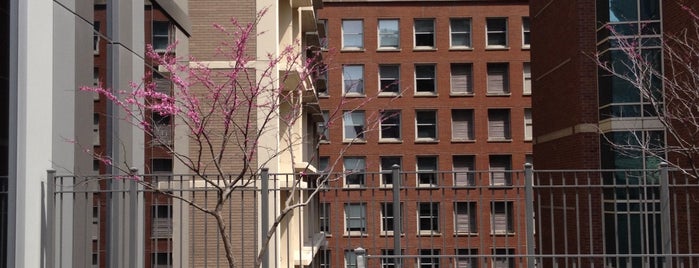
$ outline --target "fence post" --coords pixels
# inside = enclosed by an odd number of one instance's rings
[[[531,163],[525,163],[524,168],[525,182],[525,219],[526,237],[526,241],[527,267],[535,267],[535,256],[534,223],[534,210],[533,173],[533,167]]]
[[[659,165],[661,178],[660,179],[660,195],[661,217],[661,233],[662,245],[663,263],[663,267],[672,267],[672,249],[671,226],[670,204],[669,181],[668,164],[662,161]]]
[[[402,267],[400,255],[402,255],[401,246],[402,222],[400,200],[400,189],[401,185],[400,174],[400,166],[395,163],[392,167],[392,179],[393,211],[394,218],[393,225],[394,251],[393,253],[395,257],[394,262],[394,267],[398,268]]]
[[[262,240],[261,242],[265,240],[268,235],[269,229],[269,170],[267,167],[263,167],[260,174],[261,184],[261,218],[260,222],[261,230],[261,236]],[[263,249],[264,251],[261,262],[261,268],[269,268],[269,248],[266,249]]]
[[[143,258],[137,258],[137,254],[139,254],[138,248],[139,238],[137,226],[139,226],[138,219],[138,191],[137,193],[138,185],[137,181],[138,168],[132,167],[129,170],[129,175],[130,179],[129,184],[129,219],[131,234],[129,252],[129,263],[130,267],[141,267],[136,261]]]
[[[357,248],[353,250],[356,256],[357,266],[357,268],[367,268],[366,257],[366,251],[364,248],[360,247]]]
[[[47,170],[47,181],[45,182],[46,188],[46,205],[47,223],[46,246],[46,257],[47,255],[46,268],[53,268],[56,260],[54,252],[55,246],[56,229],[55,222],[55,185],[56,187],[55,178],[56,170]]]

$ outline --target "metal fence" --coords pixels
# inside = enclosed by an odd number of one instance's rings
[[[225,206],[229,235],[233,241],[237,267],[253,267],[265,224],[272,224],[290,196],[298,196],[297,201],[313,197],[312,205],[297,210],[279,224],[269,251],[268,267],[465,267],[699,267],[699,182],[679,171],[663,167],[652,170],[539,170],[448,172],[402,172],[397,167],[390,173],[327,174],[303,178],[289,174],[271,174],[268,180],[254,179],[236,191]],[[55,214],[53,228],[55,262],[57,267],[103,267],[109,263],[129,260],[128,267],[228,267],[215,221],[185,203],[159,193],[177,194],[210,208],[217,192],[209,185],[199,182],[192,176],[163,176],[138,176],[159,188],[150,189],[129,178],[77,177],[49,176],[55,187],[47,187],[54,198],[49,200]],[[317,196],[311,196],[319,179],[324,181]],[[294,192],[290,186],[296,181],[303,181]],[[262,180],[269,182],[267,190],[263,190]]]

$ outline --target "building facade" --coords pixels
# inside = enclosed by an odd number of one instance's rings
[[[353,267],[356,261],[355,248],[362,247],[371,255],[393,255],[391,177],[386,174],[394,164],[400,166],[403,232],[401,236],[403,255],[419,255],[423,257],[405,259],[406,265],[425,267],[449,267],[473,261],[506,267],[516,264],[513,258],[480,258],[476,255],[508,255],[525,253],[524,230],[518,227],[524,216],[523,196],[507,186],[523,184],[522,180],[507,171],[522,169],[525,162],[530,162],[532,138],[529,9],[526,1],[325,1],[319,16],[325,27],[327,38],[323,44],[328,62],[325,87],[319,89],[321,107],[326,120],[320,148],[320,168],[345,175],[334,176],[327,182],[331,190],[321,196],[321,224],[329,240],[323,251],[323,264],[335,267]],[[368,265],[372,267],[390,267],[394,260],[387,258]],[[484,188],[484,192],[455,189]],[[460,258],[441,258],[436,255],[462,256]]]

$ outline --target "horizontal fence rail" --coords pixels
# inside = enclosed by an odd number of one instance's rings
[[[699,182],[678,170],[664,168],[649,170],[534,170],[529,166],[523,170],[457,171],[401,171],[397,166],[390,171],[376,173],[356,171],[339,174],[265,174],[248,178],[236,188],[221,209],[237,267],[254,267],[268,229],[284,209],[301,201],[309,204],[295,209],[278,222],[262,267],[459,267],[699,267],[699,215]],[[215,219],[187,203],[192,202],[206,209],[216,208],[217,188],[232,177],[209,177],[207,181],[192,175],[144,174],[135,176],[89,177],[61,176],[50,177],[48,190],[55,220],[52,227],[54,267],[106,267],[112,255],[134,260],[146,267],[228,267],[223,242]]]

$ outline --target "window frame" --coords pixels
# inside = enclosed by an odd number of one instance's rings
[[[509,44],[508,21],[510,20],[506,17],[488,17],[485,24],[486,30],[486,49],[507,49]],[[491,40],[490,35],[495,34],[501,35],[500,34],[504,35],[504,44],[491,44]],[[495,29],[489,25],[489,21],[493,21],[495,20],[504,20],[504,30],[499,29]]]
[[[393,229],[393,225],[392,224],[395,219],[395,213],[393,213],[393,202],[380,202],[380,234],[384,236],[393,236],[395,233]],[[400,201],[401,219],[401,228],[400,233],[402,236],[405,232],[405,222],[404,203]],[[387,215],[389,210],[391,215]],[[390,225],[388,224],[389,220],[391,223]]]
[[[439,166],[439,161],[438,156],[429,155],[429,156],[422,155],[418,155],[416,158],[416,183],[417,187],[421,188],[426,187],[437,187],[439,184],[439,172],[438,174]],[[434,167],[429,167],[431,166],[425,164],[433,164],[431,163],[426,163],[422,162],[422,166],[420,161],[434,161]]]
[[[510,255],[514,255],[514,249],[510,248],[493,248],[492,250],[492,254],[493,256],[491,260],[493,268],[514,268],[515,266],[515,260],[513,256]],[[505,260],[504,266],[500,266],[497,261],[502,261],[504,258],[504,262]],[[502,257],[497,257],[499,256],[504,256]]]
[[[472,187],[476,186],[476,182],[475,175],[476,177],[475,168],[475,155],[452,155],[452,161],[453,183],[454,187]],[[464,163],[468,164],[463,167],[457,167],[456,164],[458,163],[457,158],[461,158],[465,159]],[[466,184],[459,183],[460,179],[459,177],[466,175]],[[465,173],[467,174],[460,174]]]
[[[324,233],[325,233],[326,237],[331,235],[331,209],[332,203],[330,202],[320,202],[319,207],[319,230]]]
[[[478,212],[477,207],[477,203],[472,201],[458,201],[453,203],[454,231],[455,235],[474,235],[478,233],[478,228],[477,224],[478,222],[477,218]],[[460,225],[462,222],[459,216],[462,215],[458,212],[464,212],[462,209],[465,207],[466,217],[468,218],[466,223],[467,227],[463,229],[468,229],[468,231],[462,231]]]
[[[420,268],[438,268],[440,267],[440,263],[441,261],[439,257],[423,257],[426,256],[439,256],[440,254],[440,249],[419,249],[418,252],[421,257],[417,257],[417,267]],[[428,261],[430,262],[425,262]]]
[[[93,21],[93,54],[95,55],[99,55],[100,53],[101,29],[101,21]]]
[[[363,236],[367,234],[367,212],[366,203],[356,202],[351,202],[346,204],[345,202],[343,211],[344,215],[344,236]],[[352,206],[358,206],[360,210],[360,215],[352,217],[348,213],[348,207]],[[358,229],[360,230],[350,230],[350,221],[359,221],[361,224],[363,226]]]
[[[388,159],[398,160],[397,163],[402,170],[402,157],[400,156],[380,156],[380,162],[379,166],[381,175],[381,179],[380,186],[385,188],[389,188],[392,187],[392,172],[392,168],[385,169],[384,165],[384,159],[388,162],[393,162]],[[391,179],[391,183],[388,183],[388,178],[390,178]],[[390,165],[396,164],[396,162],[395,162]]]
[[[532,113],[531,115],[532,109],[530,108],[524,108],[524,141],[532,141],[533,139],[533,126]]]
[[[344,156],[343,159],[343,186],[346,188],[361,188],[365,187],[366,183],[366,158],[363,156]],[[347,160],[355,160],[357,164],[362,163],[362,167],[359,169],[354,168],[348,169]],[[350,180],[356,180],[360,183],[350,183]]]
[[[400,94],[400,64],[379,64],[378,68],[379,84],[378,83],[379,91],[379,96],[396,96]],[[387,74],[384,74],[384,71],[388,71],[387,68],[396,68],[395,73],[396,71],[396,77],[394,78]],[[386,86],[384,86],[384,81],[391,81]]]
[[[530,17],[522,17],[522,48],[525,49],[529,49],[531,46],[531,22]],[[529,42],[526,41],[528,40]]]
[[[352,250],[345,250],[344,255],[344,267],[347,268],[358,268],[357,260],[357,256],[355,252]]]
[[[402,125],[401,110],[384,110],[380,112],[381,119],[379,123],[379,142],[397,142],[402,140]],[[397,132],[397,137],[385,137],[384,132],[385,128],[394,128]],[[394,120],[394,118],[398,122],[387,123],[388,120]]]
[[[320,248],[318,254],[320,255],[319,262],[319,268],[328,268],[332,267],[332,252],[330,249],[324,248]]]
[[[523,76],[523,95],[531,95],[532,91],[531,82],[532,84],[531,64],[530,62],[524,62],[523,65],[523,72],[522,70]]]
[[[478,264],[479,258],[477,257],[468,257],[471,255],[478,255],[478,249],[476,248],[458,248],[454,250],[456,255],[458,256],[454,258],[454,267],[457,268],[461,268],[460,261],[467,261],[466,267],[471,268],[475,268],[480,267]]]
[[[436,24],[434,18],[416,18],[413,22],[413,46],[414,50],[432,50],[436,48]],[[431,45],[418,45],[418,35],[431,35],[432,37]],[[431,22],[431,31],[418,31],[417,27],[418,21],[427,21]]]
[[[472,142],[476,140],[475,135],[475,113],[474,109],[451,109],[451,138],[452,142]],[[462,131],[462,124],[466,125],[466,130]],[[462,132],[465,132],[465,137],[460,137],[463,135],[458,135]],[[467,120],[455,120],[458,119],[462,119],[461,116]]]
[[[437,96],[437,68],[436,64],[430,63],[419,63],[414,65],[414,94],[417,96]],[[418,81],[432,81],[432,90],[423,90],[423,87],[419,85],[422,84]],[[421,70],[421,69],[427,67],[431,67],[431,77],[429,71],[425,69]],[[429,73],[422,73],[423,71]]]
[[[377,20],[377,46],[378,50],[400,50],[400,20],[398,19],[386,19],[382,18]],[[381,29],[382,22],[391,22],[395,21],[396,25],[395,33],[382,33],[381,31],[382,27]],[[397,44],[394,46],[386,46],[382,45],[382,41],[384,36],[388,36],[386,35],[396,35],[396,40]]]
[[[457,18],[450,18],[449,30],[450,32],[449,39],[450,37],[450,49],[472,49],[472,19],[469,17],[461,17]],[[454,31],[454,23],[458,21],[467,21],[467,30],[462,32],[458,31]],[[454,35],[466,35],[466,44],[462,45],[454,45]]]
[[[364,49],[364,26],[363,19],[341,19],[342,43],[342,51],[360,51]],[[359,22],[359,27],[360,31],[355,33],[347,32],[345,22],[346,23],[355,22]],[[349,35],[353,35],[359,37],[360,42],[359,46],[349,46],[345,44],[348,39]],[[349,26],[351,25],[346,25]]]
[[[351,111],[347,111],[343,112],[343,142],[365,142],[366,138],[365,136],[366,126],[366,112],[363,110],[355,110]],[[353,115],[357,114],[357,116],[361,115],[362,120],[361,125],[357,124],[353,119]],[[355,133],[354,137],[348,137],[347,127],[353,127]],[[361,127],[361,131],[357,132],[357,127]],[[351,121],[352,125],[348,125],[348,119]]]
[[[343,64],[342,67],[342,86],[343,96],[354,97],[361,97],[365,96],[365,68],[363,64]],[[350,68],[360,68],[360,76],[356,78],[352,78],[350,74]],[[347,81],[355,81],[357,82],[352,82],[349,86]],[[350,76],[348,80],[346,76]]]
[[[439,217],[440,211],[440,202],[418,202],[417,207],[417,229],[418,235],[440,235],[440,221]],[[422,205],[429,205],[429,215],[423,215],[422,210]],[[423,229],[421,222],[424,219],[429,221],[428,229]]]
[[[450,94],[453,96],[459,96],[463,95],[466,96],[470,96],[474,95],[473,74],[473,63],[450,63]],[[456,87],[459,81],[461,76],[465,76],[466,81],[464,90],[454,90],[459,88]],[[461,73],[455,75],[455,70],[460,66],[464,67],[465,74],[459,74]]]
[[[510,76],[509,78],[510,68],[510,64],[506,62],[489,62],[487,64],[486,75],[487,73],[486,86],[486,92],[488,96],[509,96],[511,93]],[[490,81],[498,77],[496,76],[501,76],[502,82],[502,90],[498,90],[495,88],[496,83]]]
[[[438,141],[439,137],[438,118],[438,110],[415,110],[415,142],[433,142]],[[429,122],[423,121],[421,122],[421,118],[420,114],[425,114],[428,113],[433,113],[433,121]],[[427,136],[421,137],[421,131],[420,133],[421,128],[431,128],[434,135]],[[422,118],[423,119],[427,118]]]
[[[511,169],[512,170],[512,155],[489,155],[489,185],[492,187],[509,187],[513,186]],[[502,183],[495,180],[501,180],[496,176],[502,176],[502,180],[504,180]]]
[[[514,203],[511,201],[492,201],[491,204],[490,218],[491,228],[491,235],[511,235],[515,234],[514,219]],[[496,221],[499,214],[504,216],[506,225],[504,230],[496,229]],[[500,204],[503,207],[499,207]]]
[[[330,142],[330,138],[329,134],[330,134],[328,126],[329,120],[329,111],[327,110],[322,110],[321,113],[323,120],[322,122],[316,122],[316,130],[318,134],[320,144],[321,143],[328,143]]]
[[[504,109],[496,108],[498,109],[488,109],[488,142],[508,142],[512,140],[511,119],[511,110],[506,108]],[[502,135],[498,135],[497,131],[494,131],[494,128],[498,125],[493,125],[499,122],[497,121],[502,121]]]
[[[152,21],[151,38],[151,44],[154,51],[158,53],[162,53],[166,52],[167,48],[172,42],[172,23],[169,21],[162,21],[155,20]],[[162,24],[158,26],[165,26],[167,30],[167,34],[159,33],[161,32],[156,33],[156,24]],[[156,39],[161,39],[164,38],[167,40],[165,47],[156,46]]]

